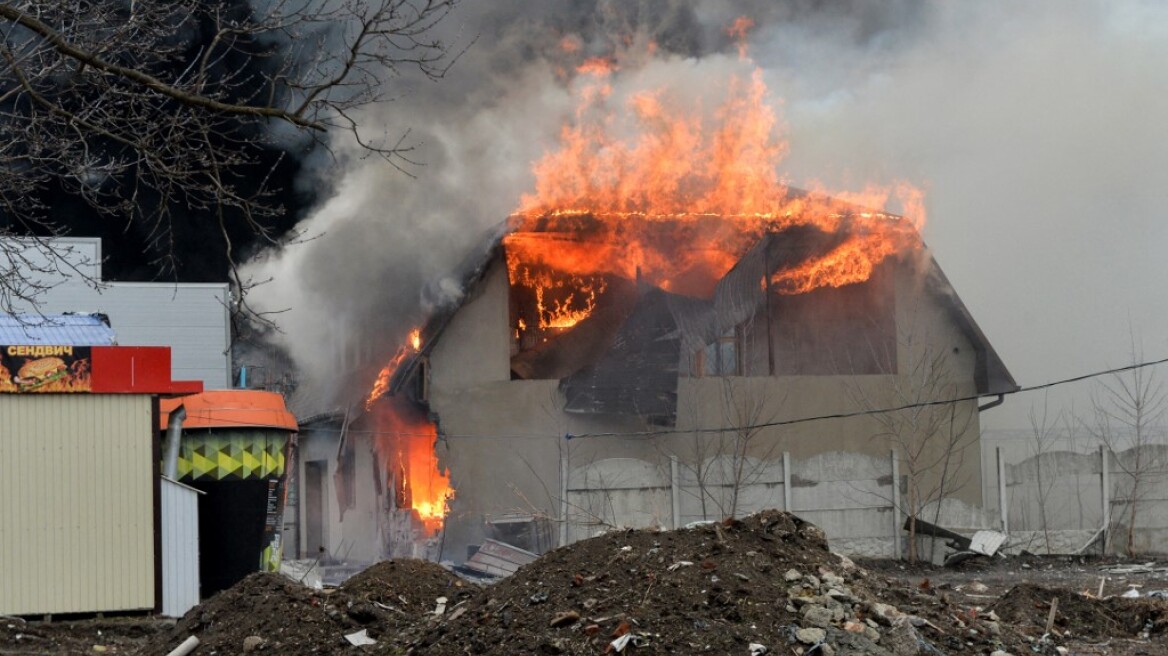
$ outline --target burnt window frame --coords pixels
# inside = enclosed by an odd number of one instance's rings
[[[742,352],[743,332],[740,326],[734,326],[696,352],[694,359],[696,377],[735,377],[743,375],[743,356]],[[733,356],[732,371],[728,371],[723,358],[723,347],[727,345],[733,347]],[[714,355],[715,367],[711,369],[708,365],[710,353]]]

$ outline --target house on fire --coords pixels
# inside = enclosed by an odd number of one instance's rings
[[[794,283],[788,273],[844,249],[857,227],[772,226],[755,234],[724,264],[676,267],[667,277],[639,267],[583,266],[576,259],[588,254],[611,259],[610,245],[622,235],[591,236],[589,226],[600,217],[576,216],[569,233],[550,225],[504,229],[466,266],[464,297],[421,327],[419,345],[395,370],[388,389],[394,403],[410,402],[436,424],[438,458],[453,487],[441,557],[457,561],[491,538],[537,552],[621,526],[675,526],[773,507],[793,509],[821,526],[842,552],[892,554],[893,522],[943,497],[975,505],[981,501],[979,414],[1018,386],[918,236],[912,246],[887,255],[844,282]],[[651,228],[668,240],[687,230],[687,241],[665,246],[681,259],[698,251],[688,225]],[[717,232],[721,217],[705,217],[701,233]],[[533,255],[540,245],[554,241],[557,249],[549,258]],[[952,403],[920,405],[937,399],[961,399]]]

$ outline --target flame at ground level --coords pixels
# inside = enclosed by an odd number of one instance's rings
[[[377,428],[375,443],[375,451],[384,469],[386,478],[393,490],[395,508],[413,508],[430,531],[442,528],[447,511],[447,502],[455,496],[448,473],[440,468],[435,449],[437,438],[437,428],[420,409],[408,401],[396,398],[390,398],[376,405],[373,411]]]

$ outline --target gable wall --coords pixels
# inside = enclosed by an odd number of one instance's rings
[[[448,467],[457,496],[452,503],[443,557],[462,560],[466,545],[478,544],[484,536],[484,520],[511,512],[557,517],[575,510],[562,507],[564,474],[605,459],[624,458],[655,462],[668,474],[670,455],[685,466],[735,451],[737,432],[693,434],[686,429],[724,427],[895,406],[910,398],[912,365],[933,353],[944,352],[953,382],[945,388],[962,395],[973,394],[973,352],[968,339],[953,326],[946,310],[907,276],[896,277],[898,342],[896,375],[679,378],[677,432],[667,435],[564,438],[566,434],[643,432],[653,428],[640,418],[565,414],[558,380],[509,380],[511,336],[508,321],[508,286],[505,268],[497,261],[476,292],[448,325],[430,356],[430,406],[439,419],[440,435],[438,450],[441,466]],[[881,435],[884,426],[870,415],[762,429],[751,432],[742,453],[763,463],[781,459],[783,451],[799,459],[841,450],[885,459],[894,442]],[[962,403],[959,411],[969,417],[961,442],[970,447],[953,478],[965,483],[952,494],[973,504],[981,500],[976,401]]]

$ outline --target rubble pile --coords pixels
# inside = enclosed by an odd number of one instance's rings
[[[996,622],[950,605],[939,597],[902,589],[897,599],[914,603],[916,614],[904,611],[882,597],[884,585],[848,560],[829,552],[822,530],[787,513],[772,510],[743,519],[666,532],[642,531],[616,532],[555,550],[467,603],[465,612],[447,617],[414,645],[414,653],[427,655],[528,653],[557,654],[668,654],[705,652],[757,656],[761,654],[912,654],[965,652],[986,653],[1020,644],[1024,639]]]
[[[701,653],[740,655],[791,654],[798,656],[983,654],[994,655],[1089,653],[1135,654],[1151,644],[1163,646],[1168,627],[1168,601],[1155,597],[1098,599],[1066,588],[1019,584],[997,599],[924,579],[912,586],[872,573],[829,551],[822,530],[786,512],[768,511],[739,520],[703,524],[677,531],[630,530],[613,532],[552,551],[506,579],[486,588],[461,580],[434,563],[410,560],[385,561],[361,572],[336,589],[315,590],[273,574],[255,574],[190,611],[170,632],[152,639],[142,656],[163,656],[191,635],[202,641],[195,654],[283,653],[460,655],[465,654],[668,654]]]
[[[1011,588],[988,608],[1002,619],[1032,633],[1043,633],[1052,603],[1057,606],[1052,628],[1063,638],[1075,637],[1092,640],[1104,640],[1116,636],[1159,635],[1168,631],[1168,603],[1160,598],[1127,598],[1120,596],[1099,599],[1066,589],[1023,583]]]
[[[446,597],[452,605],[479,593],[477,588],[456,578],[437,564],[412,559],[378,563],[351,578],[338,589],[315,590],[272,573],[255,573],[189,611],[164,639],[159,639],[141,652],[141,656],[163,656],[191,635],[201,640],[196,654],[291,653],[341,654],[354,652],[354,644],[366,644],[361,649],[366,653],[399,653],[433,622],[436,598]]]

